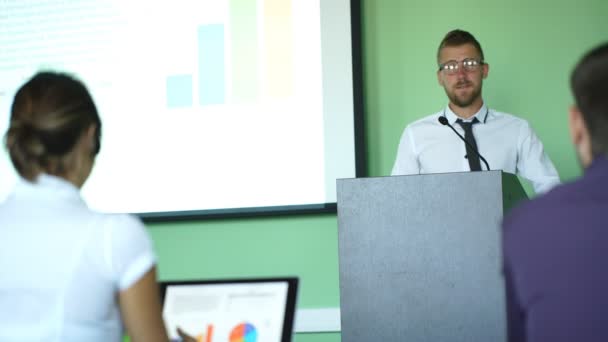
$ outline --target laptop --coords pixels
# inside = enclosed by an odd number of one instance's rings
[[[279,278],[232,279],[160,282],[163,317],[171,341],[181,341],[177,333],[177,326],[200,342],[291,342],[292,338],[299,278],[293,277]]]

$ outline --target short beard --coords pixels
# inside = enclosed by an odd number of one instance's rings
[[[480,84],[479,88],[474,90],[470,97],[464,98],[466,99],[461,99],[456,96],[455,93],[449,93],[446,88],[446,93],[451,102],[452,103],[457,106],[461,108],[464,108],[469,106],[476,100],[481,96],[482,89],[482,85]]]
[[[463,100],[455,96],[448,95],[449,98],[452,103],[457,106],[461,108],[464,108],[469,106],[478,98],[479,94],[475,94],[475,95]]]

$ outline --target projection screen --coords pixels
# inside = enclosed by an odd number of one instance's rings
[[[4,136],[8,126],[11,101],[16,89],[37,71],[48,70],[67,72],[84,81],[94,98],[103,121],[102,144],[92,175],[82,189],[83,196],[91,208],[106,212],[136,213],[147,219],[217,215],[319,211],[335,208],[335,180],[362,175],[362,116],[360,86],[359,1],[341,0],[180,0],[167,1],[69,0],[59,1],[9,0],[0,2],[0,130]],[[0,153],[0,203],[8,196],[17,178],[4,147]]]

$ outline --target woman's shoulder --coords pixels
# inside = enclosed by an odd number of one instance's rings
[[[132,246],[141,244],[145,245],[149,244],[150,237],[145,226],[139,218],[130,214],[105,213],[90,211],[89,214],[88,227],[91,231],[93,240],[102,240],[113,245],[121,245]]]
[[[144,226],[142,222],[139,218],[135,216],[130,214],[114,213],[103,213],[95,212],[96,216],[101,220],[103,220],[105,225],[109,225],[113,227],[128,229],[131,228],[143,228]]]

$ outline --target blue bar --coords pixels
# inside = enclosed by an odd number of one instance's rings
[[[225,45],[224,34],[224,26],[221,24],[207,25],[199,26],[198,31],[199,75],[199,101],[200,105],[206,105],[221,104],[225,103],[225,54],[224,49]]]
[[[166,88],[167,108],[176,108],[191,107],[193,104],[193,86],[192,75],[172,75],[167,77],[166,84]]]

